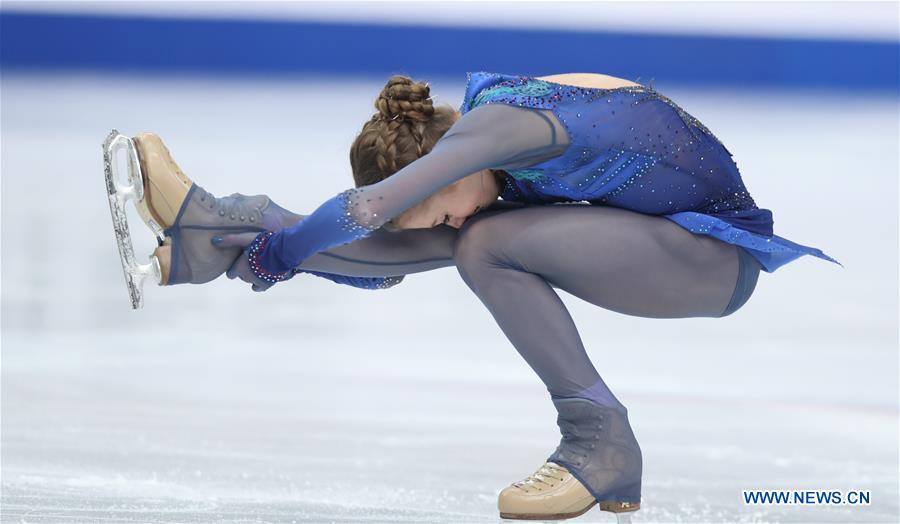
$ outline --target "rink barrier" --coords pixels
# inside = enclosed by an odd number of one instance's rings
[[[898,42],[823,38],[759,37],[508,28],[446,27],[246,19],[160,18],[18,11],[7,8],[0,11],[0,69],[5,70],[46,70],[194,74],[305,76],[310,74],[372,76],[400,73],[423,77],[434,76],[461,77],[465,71],[485,70],[534,75],[567,72],[600,72],[647,83],[747,87],[898,90]],[[422,43],[398,48],[397,42]]]

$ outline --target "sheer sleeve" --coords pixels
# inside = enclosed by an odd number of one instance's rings
[[[305,259],[295,269],[307,272],[317,271],[357,277],[375,277],[398,276],[427,271],[453,265],[453,251],[458,231],[446,224],[427,229],[412,229],[390,232],[383,228],[376,230],[366,237],[345,245],[340,245],[324,250]]]
[[[445,225],[427,229],[413,229],[391,232],[382,228],[375,231],[370,235],[347,244],[334,247],[311,256],[294,269],[298,272],[306,273],[330,280],[336,283],[371,290],[387,289],[401,283],[407,274],[422,272],[454,265],[453,252],[458,230]]]
[[[562,154],[570,143],[565,129],[551,111],[500,104],[484,104],[464,114],[436,144],[431,151],[384,180],[372,185],[345,190],[326,201],[304,220],[273,234],[260,254],[260,261],[264,269],[274,273],[283,273],[298,266],[307,258],[319,252],[369,236],[386,222],[452,182],[487,168],[502,169],[518,169],[528,167]]]

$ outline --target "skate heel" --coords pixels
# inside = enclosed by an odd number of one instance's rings
[[[152,258],[156,259],[159,269],[159,274],[158,285],[163,286],[167,285],[169,280],[172,256],[171,258],[171,244],[165,244],[160,246],[159,246],[154,250]]]
[[[617,524],[632,524],[631,515],[639,509],[639,503],[632,504],[627,502],[616,502],[612,503],[599,503],[600,510],[612,512],[616,515]],[[613,504],[617,505],[613,509],[603,504]]]
[[[618,524],[630,524],[630,514],[640,509],[640,497],[641,485],[640,481],[617,490],[613,493],[609,493],[603,500],[598,500],[598,505],[600,510],[615,513],[617,517]]]
[[[597,503],[602,511],[606,511],[614,513],[623,513],[636,511],[640,509],[640,502],[636,503],[620,501],[603,501]]]

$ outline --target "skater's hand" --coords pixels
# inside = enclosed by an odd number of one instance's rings
[[[250,268],[248,247],[259,234],[254,232],[248,232],[238,234],[224,235],[212,238],[212,243],[217,247],[224,249],[235,247],[239,247],[243,249],[242,253],[238,256],[226,272],[226,276],[230,279],[238,278],[243,281],[250,284],[253,291],[260,292],[265,291],[274,285],[274,283],[267,282],[258,278]]]

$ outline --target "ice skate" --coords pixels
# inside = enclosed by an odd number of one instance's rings
[[[557,421],[563,436],[558,448],[535,474],[506,488],[501,492],[498,502],[501,517],[512,519],[565,519],[579,516],[598,503],[601,510],[616,513],[619,524],[630,523],[630,513],[640,509],[642,462],[641,452],[627,419],[627,411],[605,406],[580,398],[552,398],[559,414]]]
[[[554,520],[574,518],[583,514],[593,507],[597,502],[593,495],[564,467],[552,462],[547,462],[532,475],[505,488],[499,495],[498,504],[501,518],[539,520]]]
[[[208,282],[223,274],[241,252],[241,248],[217,248],[209,241],[216,235],[278,229],[293,224],[301,218],[274,203],[265,195],[248,196],[237,193],[224,197],[216,197],[195,183],[182,172],[159,137],[152,133],[142,133],[132,138],[126,137],[113,130],[104,142],[104,159],[108,196],[121,259],[133,309],[141,308],[143,301],[142,283],[151,275],[159,285]],[[137,264],[123,205],[129,200],[133,201],[140,217],[153,233],[159,245],[150,257],[149,264]],[[127,159],[127,175],[124,184],[117,170],[115,154],[124,149]]]

